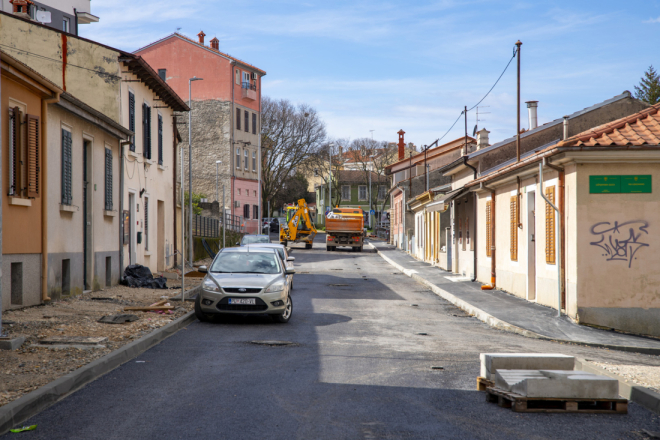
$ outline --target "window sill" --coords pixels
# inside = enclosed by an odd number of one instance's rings
[[[159,164],[158,167],[159,170],[165,171],[166,169],[166,167],[162,165]]]
[[[72,205],[68,205],[60,204],[60,211],[63,212],[76,212],[78,211],[78,207]]]
[[[152,252],[150,251],[145,251],[144,254],[144,256],[151,256],[152,254]]]
[[[150,159],[145,158],[143,159],[145,164],[152,165],[155,163],[154,161]]]
[[[18,197],[9,197],[9,205],[19,206],[23,206],[28,207],[32,206],[32,200]]]
[[[113,217],[117,216],[117,212],[116,211],[104,210],[104,216],[109,217]]]
[[[132,157],[135,158],[139,158],[140,156],[139,154],[133,151],[129,151],[131,150],[127,151],[127,154]]]

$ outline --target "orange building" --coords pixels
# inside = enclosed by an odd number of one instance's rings
[[[221,189],[226,188],[225,211],[244,218],[247,230],[257,230],[258,220],[261,216],[259,179],[261,171],[260,142],[261,79],[267,72],[220,51],[218,38],[213,38],[208,46],[204,43],[205,33],[199,32],[197,42],[176,32],[135,52],[148,62],[177,94],[184,98],[189,97],[189,79],[196,77],[203,80],[192,82],[192,146],[193,193],[202,193],[207,199],[222,202]],[[183,145],[188,143],[187,116],[178,120]],[[184,170],[187,175],[187,156],[184,160]],[[187,176],[184,185],[187,191]],[[216,177],[219,183],[216,187]]]

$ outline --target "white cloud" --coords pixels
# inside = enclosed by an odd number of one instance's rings
[[[656,17],[658,18],[650,18],[647,20],[643,21],[643,23],[660,23],[660,17]]]

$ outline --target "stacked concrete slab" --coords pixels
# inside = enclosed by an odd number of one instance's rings
[[[481,367],[481,376],[490,380],[495,380],[495,376],[498,369],[521,370],[574,370],[575,357],[561,354],[543,353],[480,353]]]

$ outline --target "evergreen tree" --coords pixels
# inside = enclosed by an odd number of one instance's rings
[[[650,66],[641,79],[639,86],[635,86],[635,97],[652,105],[660,102],[660,77],[653,67],[654,66]]]

